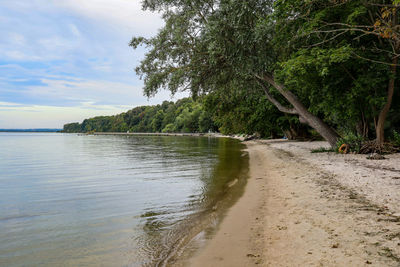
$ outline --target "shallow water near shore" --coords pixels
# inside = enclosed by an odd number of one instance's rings
[[[243,150],[244,146],[236,140],[223,138],[150,136],[81,136],[70,134],[19,133],[0,133],[0,266],[7,266],[143,266],[162,265],[189,240],[211,222],[215,222],[215,211],[228,207],[245,183],[248,166],[248,156]]]

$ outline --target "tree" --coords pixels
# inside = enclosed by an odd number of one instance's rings
[[[74,123],[69,123],[64,125],[63,130],[62,132],[71,133],[81,132],[81,127],[80,123],[76,122]]]
[[[187,0],[177,1],[160,0],[156,1],[143,1],[143,7],[147,9],[161,11],[166,24],[156,37],[148,39],[141,37],[133,38],[130,44],[134,49],[143,44],[151,48],[136,71],[145,81],[144,93],[149,96],[153,95],[163,88],[168,88],[173,94],[179,90],[190,90],[193,95],[215,91],[231,85],[241,83],[243,88],[257,87],[263,90],[268,100],[272,103],[282,112],[299,116],[300,121],[312,127],[334,147],[338,138],[338,134],[320,118],[310,112],[295,94],[275,79],[275,71],[278,65],[280,47],[273,43],[274,37],[273,1],[242,1],[236,0],[214,1],[191,1]],[[271,87],[279,93],[279,100],[275,97]],[[282,104],[282,100],[288,102],[291,107]]]
[[[162,128],[162,125],[164,117],[164,112],[161,108],[161,110],[158,110],[156,114],[152,120],[151,125],[153,133],[154,132],[161,132]]]
[[[278,0],[277,9],[282,18],[289,18],[288,14],[296,14],[286,21],[286,26],[290,23],[291,33],[295,37],[288,41],[295,47],[300,44],[307,48],[316,47],[323,49],[337,47],[345,43],[351,52],[352,61],[361,61],[373,66],[370,71],[379,73],[382,77],[376,77],[380,81],[385,80],[387,85],[384,94],[378,87],[369,94],[363,96],[375,95],[375,100],[371,104],[377,106],[374,116],[374,123],[377,146],[382,146],[385,139],[384,131],[386,120],[392,104],[394,93],[400,47],[399,1],[356,0],[326,1],[311,1],[313,2]]]
[[[211,113],[213,121],[218,127],[220,132],[226,134],[252,134],[256,133],[263,137],[271,137],[283,136],[283,130],[287,129],[287,121],[284,119],[285,115],[280,112],[268,101],[263,93],[259,90],[245,90],[236,86],[232,86],[234,87],[210,93],[204,98],[204,109]]]

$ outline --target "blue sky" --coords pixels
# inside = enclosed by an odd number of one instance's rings
[[[163,24],[159,15],[141,10],[140,0],[0,0],[0,128],[45,128],[50,127],[61,128],[64,123],[78,121],[98,115],[110,115],[119,113],[140,105],[158,104],[165,100],[171,100],[170,92],[161,91],[156,97],[149,100],[143,96],[142,89],[143,83],[135,74],[134,69],[146,51],[142,48],[135,51],[128,46],[131,36],[138,35],[148,37],[154,35]],[[179,93],[172,101],[184,95]]]

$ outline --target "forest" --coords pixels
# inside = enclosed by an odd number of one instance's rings
[[[210,115],[203,107],[200,102],[194,101],[190,98],[179,99],[176,103],[165,101],[160,105],[148,106],[140,106],[126,112],[113,116],[100,116],[84,120],[82,123],[71,123],[64,125],[63,132],[71,133],[88,132],[141,132],[167,133],[174,132],[203,132],[216,131],[217,129],[212,120]]]
[[[265,97],[261,96],[250,98],[253,102],[243,102],[243,95],[231,96],[229,103],[228,101],[220,102],[218,96],[214,94],[210,94],[193,100],[192,98],[184,98],[175,102],[165,101],[160,105],[146,106],[142,106],[136,107],[126,112],[113,116],[100,116],[84,120],[82,123],[69,123],[64,125],[63,132],[70,133],[103,132],[124,132],[185,133],[196,133],[219,132],[226,134],[234,134],[238,133],[251,135],[256,133],[260,137],[280,137],[284,135],[283,131],[287,128],[286,125],[290,123],[288,119],[281,118],[280,122],[275,122],[272,118],[273,110],[267,110],[272,108]],[[255,113],[253,108],[257,106],[259,110]]]
[[[400,48],[399,0],[388,1],[368,0],[277,0],[273,1],[259,0],[248,1],[230,0],[143,0],[143,9],[161,13],[165,24],[154,37],[148,38],[134,36],[129,45],[134,49],[143,46],[148,49],[145,57],[135,71],[144,81],[144,95],[151,97],[161,90],[170,90],[172,94],[181,91],[189,91],[196,101],[185,100],[194,107],[187,107],[187,112],[176,113],[175,121],[163,118],[162,122],[155,118],[168,114],[165,108],[140,107],[115,117],[107,129],[114,131],[156,131],[216,130],[226,133],[257,133],[261,136],[270,137],[286,136],[291,139],[321,137],[333,147],[347,143],[353,151],[366,153],[389,151],[400,144],[400,98],[398,72]],[[208,122],[207,127],[200,126],[200,115],[196,129],[181,123],[183,117],[197,112]],[[82,131],[93,129],[100,130],[95,122],[101,123],[102,118],[96,118],[75,126]],[[136,124],[127,118],[146,109],[143,123]]]

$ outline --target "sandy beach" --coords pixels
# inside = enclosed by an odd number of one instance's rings
[[[310,153],[311,149],[328,145],[324,142],[296,142],[273,140],[269,141],[253,141],[245,142],[250,156],[250,176],[243,195],[235,205],[230,209],[213,238],[189,260],[188,266],[400,266],[400,155],[390,155],[384,160],[367,160],[365,155],[341,155],[334,153]]]

